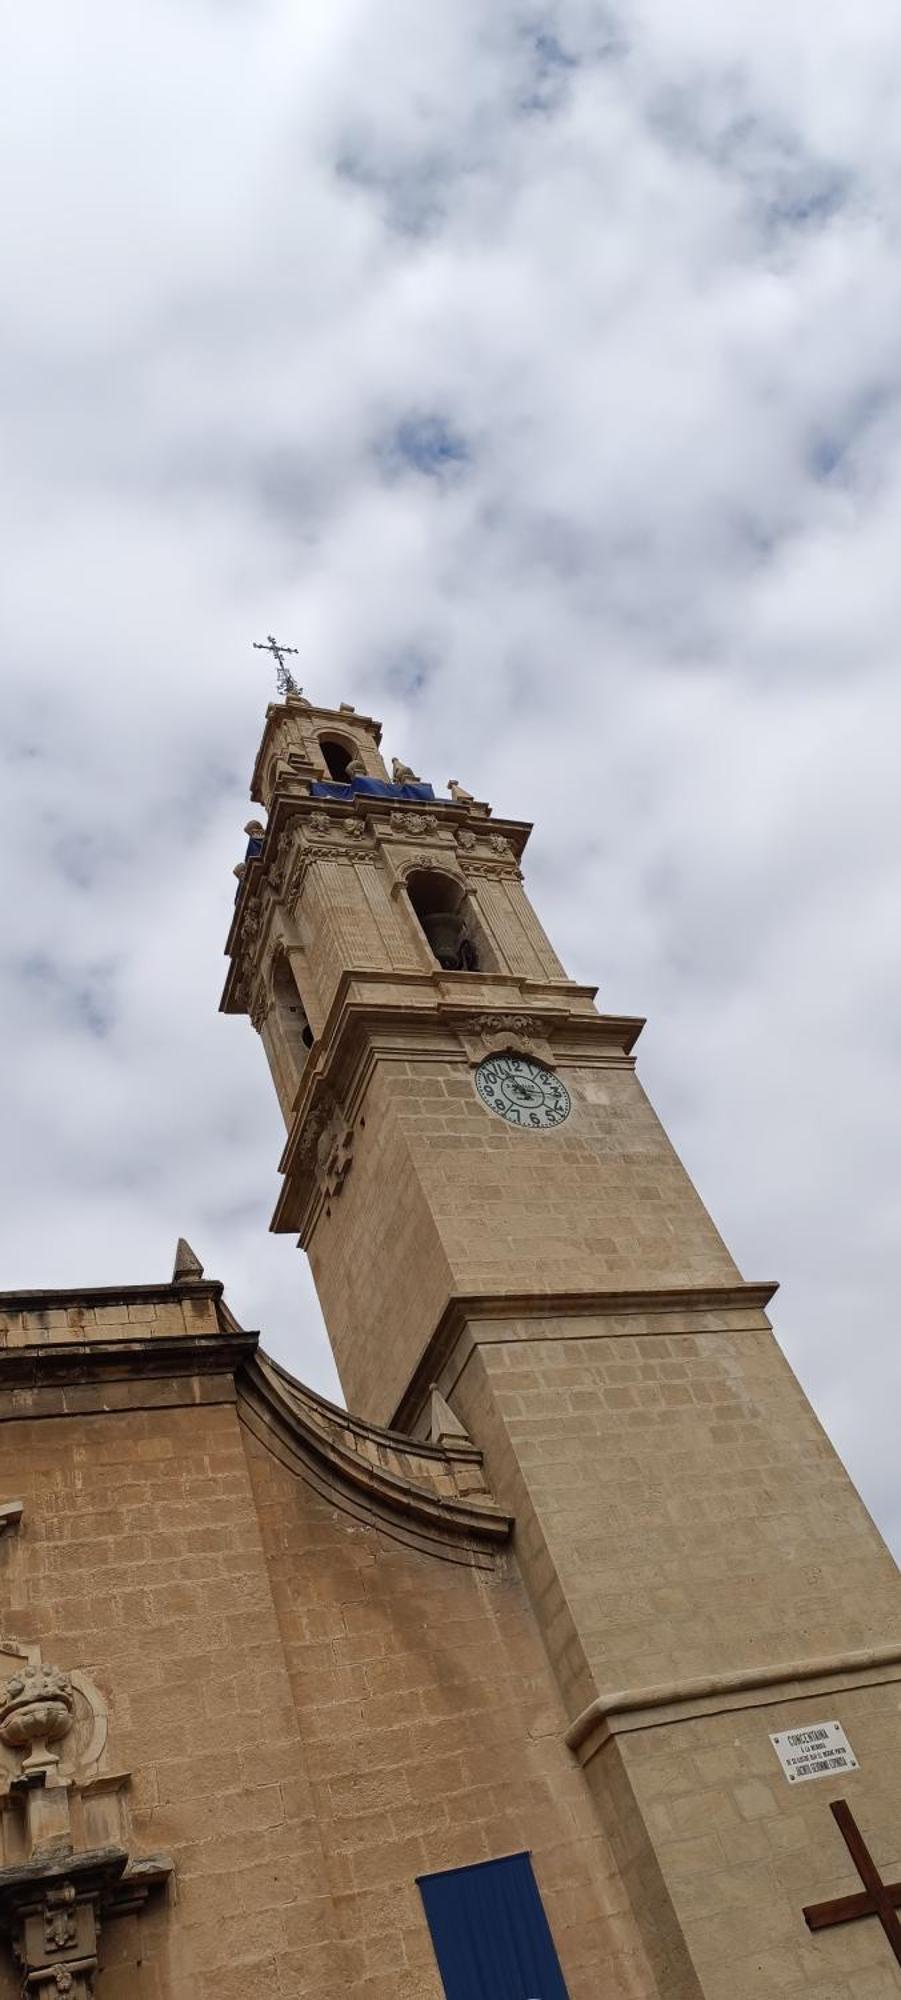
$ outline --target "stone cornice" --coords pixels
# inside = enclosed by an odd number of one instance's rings
[[[420,1444],[362,1420],[314,1395],[262,1355],[245,1365],[238,1379],[238,1414],[253,1435],[290,1470],[320,1491],[323,1496],[364,1520],[445,1559],[468,1561],[506,1542],[513,1522],[492,1500],[481,1473],[481,1453],[467,1441],[441,1445]]]
[[[876,1647],[818,1658],[755,1667],[631,1690],[621,1690],[597,1696],[577,1717],[565,1732],[565,1742],[584,1764],[616,1735],[751,1707],[775,1705],[829,1693],[901,1680],[901,1642],[895,1641]]]
[[[217,1280],[192,1278],[151,1284],[4,1291],[0,1292],[0,1316],[21,1312],[34,1313],[59,1309],[82,1307],[87,1310],[117,1305],[161,1304],[188,1299],[221,1301],[223,1294],[223,1284]]]
[[[438,1380],[462,1338],[470,1336],[473,1322],[507,1322],[512,1320],[592,1318],[598,1320],[635,1316],[714,1314],[718,1316],[752,1315],[760,1331],[769,1328],[764,1312],[779,1286],[775,1281],[753,1282],[738,1280],[721,1284],[660,1287],[643,1290],[625,1290],[459,1295],[449,1299],[402,1398],[393,1415],[391,1424],[402,1432],[413,1429],[432,1382]],[[620,1328],[597,1328],[597,1337],[618,1338]],[[675,1329],[670,1325],[659,1330],[671,1336]],[[692,1331],[689,1324],[681,1330]]]
[[[0,1349],[0,1418],[14,1419],[26,1413],[18,1396],[7,1406],[5,1392],[76,1389],[81,1395],[90,1385],[108,1385],[114,1382],[161,1379],[169,1383],[178,1378],[230,1374],[255,1351],[259,1336],[254,1332],[201,1334],[143,1335],[137,1326],[134,1339],[96,1339],[51,1341]],[[52,1411],[48,1408],[47,1414],[72,1414],[85,1407],[83,1401]]]

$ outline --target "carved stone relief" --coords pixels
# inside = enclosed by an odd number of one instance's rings
[[[102,1920],[141,1908],[151,1890],[165,1882],[173,1868],[161,1855],[132,1861],[128,1847],[127,1774],[101,1776],[99,1766],[107,1741],[107,1711],[102,1696],[85,1675],[42,1662],[39,1647],[0,1640],[0,1817],[0,1935],[6,1937],[23,1975],[23,1991],[44,2000],[67,1994],[71,2000],[92,2000],[98,1963],[97,1941]],[[76,1824],[86,1831],[92,1846],[75,1834]]]
[[[556,1059],[547,1032],[548,1024],[541,1016],[498,1011],[480,1013],[457,1020],[454,1024],[462,1042],[469,1061],[474,1067],[488,1055],[510,1051],[533,1057],[549,1068],[556,1067]]]
[[[340,1193],[352,1163],[354,1138],[352,1128],[338,1111],[322,1133],[317,1146],[316,1177],[319,1187],[329,1201]]]
[[[416,811],[403,811],[397,810],[390,813],[389,822],[392,829],[399,834],[417,837],[437,832],[439,823],[436,814],[426,814]]]

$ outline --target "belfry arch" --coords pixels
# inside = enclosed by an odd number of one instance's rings
[[[350,782],[350,767],[358,755],[357,746],[331,734],[325,734],[319,737],[319,748],[331,782],[342,784]]]
[[[300,995],[296,979],[287,952],[279,949],[274,960],[270,977],[271,1005],[267,1023],[273,1071],[279,1098],[285,1118],[289,1116],[314,1038]]]
[[[494,962],[473,905],[473,901],[464,884],[451,875],[440,871],[414,868],[407,875],[405,885],[410,906],[433,956],[444,970],[469,972],[495,970]]]

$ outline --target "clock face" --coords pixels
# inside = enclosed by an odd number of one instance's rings
[[[569,1114],[572,1105],[569,1092],[556,1075],[534,1060],[510,1053],[490,1056],[481,1062],[475,1072],[475,1083],[479,1096],[488,1109],[515,1127],[528,1130],[546,1130],[561,1124]]]

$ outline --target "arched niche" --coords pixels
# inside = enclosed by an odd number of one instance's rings
[[[270,1057],[277,1090],[284,1114],[289,1115],[314,1039],[288,956],[281,951],[273,963],[270,984],[272,1003],[267,1023]]]
[[[342,784],[350,782],[349,767],[357,755],[357,746],[344,740],[333,734],[329,733],[319,736],[319,748],[331,781]]]
[[[451,876],[436,870],[413,869],[407,876],[405,885],[409,902],[434,958],[445,971],[487,971],[496,969],[470,897],[463,884]]]

